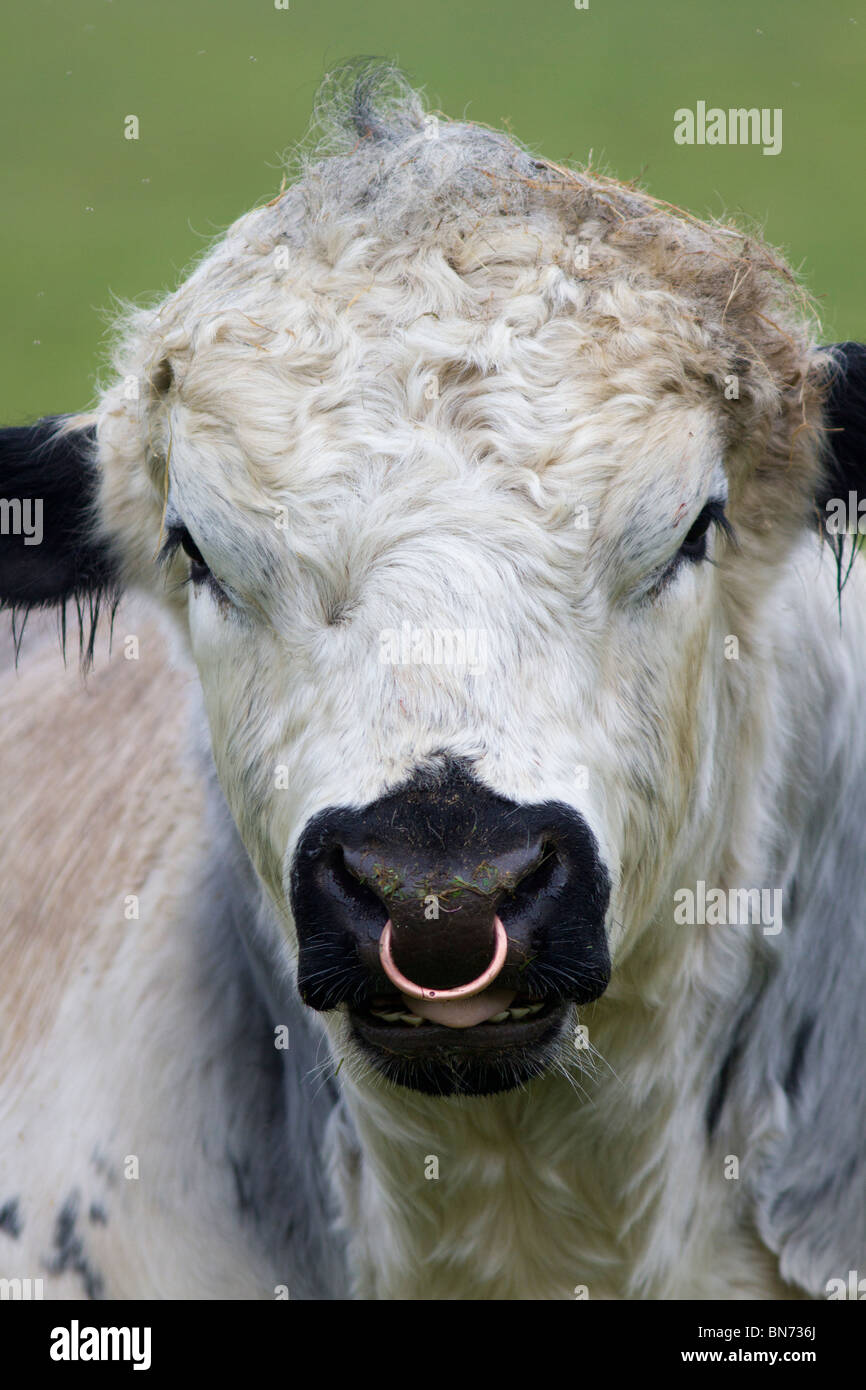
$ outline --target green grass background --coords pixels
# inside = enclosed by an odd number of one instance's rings
[[[90,404],[105,354],[112,294],[143,301],[172,286],[213,235],[253,203],[272,196],[279,184],[281,155],[306,132],[316,85],[325,69],[356,53],[394,56],[442,111],[509,127],[520,138],[555,161],[592,162],[698,214],[744,214],[784,249],[822,305],[827,339],[866,336],[866,289],[863,266],[866,10],[858,0],[591,0],[585,12],[564,0],[292,0],[286,12],[263,0],[20,0],[4,9],[0,82],[3,145],[0,231],[4,312],[0,362],[0,422],[9,423]],[[673,142],[673,112],[700,99],[717,106],[782,107],[784,146],[775,159],[752,147],[681,148]],[[140,141],[123,139],[124,116],[140,118]]]

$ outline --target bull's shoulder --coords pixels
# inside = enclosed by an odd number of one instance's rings
[[[42,1279],[45,1297],[212,1296],[220,1280],[211,1269],[229,1267],[219,1240],[208,1234],[209,1202],[188,1211],[188,1234],[209,1253],[203,1262],[186,1256],[177,1242],[178,1215],[189,1187],[205,1192],[207,1176],[194,1166],[202,1145],[201,1087],[189,1078],[197,1052],[191,933],[185,929],[185,900],[203,857],[203,792],[187,747],[189,717],[184,678],[171,666],[159,627],[120,611],[111,648],[101,639],[93,670],[83,679],[72,643],[66,667],[53,632],[23,643],[17,671],[9,664],[0,679],[0,761],[4,798],[0,817],[0,1277]],[[240,1247],[237,1297],[256,1282]],[[125,639],[138,639],[137,660]]]

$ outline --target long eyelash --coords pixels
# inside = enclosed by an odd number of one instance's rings
[[[706,505],[711,518],[711,524],[715,524],[736,549],[738,545],[736,532],[725,511],[725,503],[719,499],[714,499]]]
[[[709,538],[710,529],[714,526],[720,530],[736,549],[738,544],[735,529],[725,513],[725,501],[720,498],[714,498],[707,503],[696,520],[705,515],[709,517],[709,523],[701,539]],[[688,557],[677,552],[668,571],[671,575],[679,568],[679,564]]]
[[[161,567],[166,566],[180,549],[185,530],[184,526],[173,523],[166,528],[163,541],[155,558],[157,565]]]

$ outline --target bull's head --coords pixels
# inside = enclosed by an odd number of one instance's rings
[[[845,430],[866,377],[862,349],[816,350],[785,267],[754,241],[678,217],[633,191],[533,160],[503,136],[465,124],[431,124],[409,92],[376,105],[367,90],[349,101],[345,153],[320,162],[280,198],[240,220],[186,283],[155,311],[130,315],[111,385],[94,415],[3,434],[3,495],[43,500],[43,543],[7,535],[0,550],[0,592],[10,605],[51,604],[128,587],[146,590],[174,617],[200,678],[218,775],[238,828],[277,914],[300,991],[358,1077],[379,1073],[420,1091],[486,1093],[519,1084],[555,1060],[572,1008],[598,998],[670,907],[672,884],[713,845],[747,789],[733,787],[732,753],[757,739],[752,694],[762,680],[762,612],[801,547],[814,546],[816,499],[855,485],[855,459],[841,434],[824,435],[823,399],[830,384],[830,427]]]

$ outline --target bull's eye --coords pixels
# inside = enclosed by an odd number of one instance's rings
[[[709,531],[714,525],[736,544],[735,533],[725,514],[725,498],[717,496],[709,499],[690,527],[678,549],[661,571],[655,571],[643,593],[653,599],[664,592],[686,564],[699,565],[707,559]]]
[[[168,563],[180,549],[186,554],[190,562],[189,582],[196,586],[206,584],[216,592],[222,593],[221,588],[211,571],[201,552],[186,527],[179,521],[168,526],[159,558],[161,563]]]
[[[724,511],[724,499],[714,498],[708,501],[694,522],[682,543],[677,558],[686,559],[696,563],[705,559],[707,551],[708,532],[714,523],[727,531],[731,530]]]
[[[187,530],[184,528],[179,538],[179,544],[191,561],[191,576],[196,583],[204,579],[210,571],[201,553]]]

